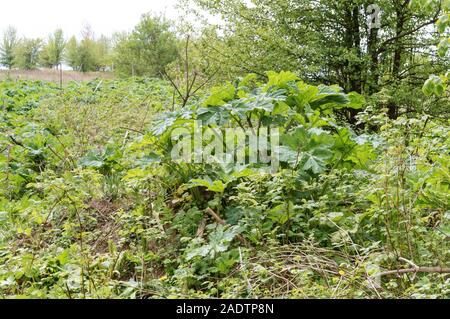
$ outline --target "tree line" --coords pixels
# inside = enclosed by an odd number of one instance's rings
[[[10,26],[4,31],[0,44],[0,65],[9,70],[13,69],[30,70],[40,68],[59,68],[64,64],[70,66],[73,70],[82,72],[99,71],[115,71],[121,75],[139,75],[158,76],[164,66],[174,61],[178,53],[175,34],[171,29],[171,24],[165,17],[145,14],[139,23],[131,33],[119,33],[109,37],[103,35],[97,38],[91,27],[87,25],[83,28],[80,40],[74,36],[67,39],[62,29],[57,29],[45,39],[19,37],[16,27]]]

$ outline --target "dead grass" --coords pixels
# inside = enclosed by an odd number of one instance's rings
[[[235,269],[241,273],[246,271],[247,291],[250,297],[265,297],[290,298],[294,296],[298,298],[354,298],[356,292],[364,293],[369,297],[378,297],[378,292],[374,286],[369,285],[369,277],[363,266],[366,262],[367,256],[363,255],[354,256],[334,250],[320,247],[311,241],[307,240],[302,243],[271,247],[259,250],[257,254],[249,259],[245,264],[241,258],[241,265]]]
[[[50,82],[59,83],[60,79],[60,71],[51,69],[42,69],[38,70],[0,70],[0,81],[4,80],[9,78],[13,80],[38,80]],[[114,74],[109,72],[89,72],[85,73],[73,71],[63,71],[63,82],[65,83],[73,81],[81,82],[88,81],[92,80],[96,78],[110,79],[114,78]]]

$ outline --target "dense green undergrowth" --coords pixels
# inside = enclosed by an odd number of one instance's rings
[[[184,297],[273,298],[447,298],[450,294],[450,278],[443,271],[449,267],[450,205],[450,138],[449,121],[420,115],[389,120],[380,106],[355,93],[344,93],[336,86],[312,86],[302,82],[293,73],[268,73],[268,81],[263,83],[251,75],[205,93],[202,98],[191,100],[184,109],[174,108],[172,89],[163,81],[142,79],[68,84],[63,90],[50,84],[38,82],[0,82],[0,295],[6,298],[177,298]],[[280,147],[268,151],[279,154],[280,164],[276,172],[264,163],[241,165],[210,162],[198,164],[172,161],[174,129],[193,132],[199,120],[205,129],[243,128],[258,131],[263,125],[280,128]],[[342,114],[350,109],[359,109],[359,124],[351,127],[342,120]]]

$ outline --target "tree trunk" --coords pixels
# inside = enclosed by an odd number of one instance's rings
[[[368,73],[369,71],[368,82],[367,93],[372,94],[378,92],[379,88],[379,62],[378,43],[379,37],[378,39],[378,34],[379,28],[373,28],[369,30],[368,49],[368,53],[370,57],[370,63]]]
[[[359,20],[360,16],[359,7],[354,1],[350,1],[349,5],[346,9],[346,27],[347,25],[344,41],[345,41],[344,45],[348,51],[356,55],[357,59],[352,59],[352,61],[346,61],[345,72],[347,79],[346,91],[354,91],[358,93],[362,93],[362,73],[363,68],[361,58],[362,53],[361,50],[361,38]],[[356,116],[359,111],[355,109],[347,109],[347,120],[352,124],[356,124]]]
[[[397,3],[396,12],[396,22],[395,35],[396,39],[394,43],[394,47],[392,65],[392,78],[394,83],[398,83],[400,79],[399,79],[401,67],[403,52],[404,54],[403,37],[400,36],[403,34],[406,21],[406,16],[408,13],[408,7],[410,0],[405,0],[407,1]],[[398,105],[394,102],[390,102],[388,105],[388,114],[389,118],[394,119],[398,118]]]

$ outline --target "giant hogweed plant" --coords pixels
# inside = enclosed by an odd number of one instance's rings
[[[255,75],[251,74],[237,81],[213,88],[210,93],[199,103],[193,104],[177,111],[164,114],[153,123],[150,134],[133,144],[133,148],[151,149],[151,154],[147,151],[141,153],[141,160],[150,165],[164,166],[177,181],[178,189],[172,191],[176,194],[190,194],[179,196],[185,199],[186,206],[193,204],[186,199],[192,200],[198,209],[211,209],[228,224],[239,224],[239,216],[247,220],[239,206],[229,207],[240,190],[236,187],[247,181],[267,179],[274,188],[268,193],[275,196],[264,201],[268,202],[256,209],[264,208],[260,215],[268,215],[267,220],[277,232],[283,232],[286,240],[292,236],[293,219],[299,212],[305,200],[317,199],[326,194],[333,185],[320,175],[339,169],[365,169],[375,155],[369,135],[359,136],[349,127],[339,125],[334,115],[336,110],[357,109],[362,108],[365,102],[363,97],[353,92],[346,94],[339,86],[309,85],[301,81],[295,74],[288,72],[268,72],[268,82],[260,83]],[[237,128],[254,132],[258,136],[263,127],[277,127],[280,132],[280,145],[273,149],[268,145],[269,151],[279,153],[280,166],[277,172],[271,171],[270,164],[258,163],[237,164],[180,162],[172,160],[171,154],[177,140],[172,140],[171,134],[175,129],[184,128],[194,133],[197,121],[201,121],[203,130],[210,128],[218,130],[226,128]],[[309,184],[315,184],[314,192],[307,189]],[[249,240],[255,242],[258,236]]]
[[[366,144],[349,128],[339,126],[334,119],[333,112],[338,109],[361,108],[365,102],[363,97],[353,92],[347,95],[338,86],[314,86],[308,85],[298,79],[296,75],[288,72],[268,72],[268,83],[257,83],[255,75],[249,75],[241,80],[218,87],[213,88],[211,94],[200,103],[178,111],[162,114],[152,127],[151,133],[159,147],[155,152],[169,160],[175,141],[171,140],[171,133],[177,128],[181,127],[189,129],[193,135],[195,121],[201,121],[203,129],[211,128],[215,129],[234,128],[240,128],[254,132],[258,135],[263,127],[278,127],[281,131],[281,147],[270,151],[280,153],[284,167],[306,171],[312,175],[320,173],[335,159],[341,157],[338,166],[352,160],[356,164],[364,164],[364,159],[352,158],[356,153],[355,146]],[[261,167],[260,163],[255,166]]]

